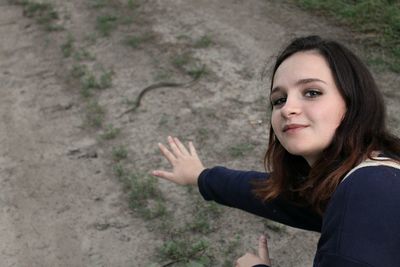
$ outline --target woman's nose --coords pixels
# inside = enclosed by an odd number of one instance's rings
[[[286,101],[284,105],[281,109],[282,117],[283,115],[286,119],[287,118],[297,115],[301,113],[301,106],[298,100],[297,101],[295,97],[287,97]]]

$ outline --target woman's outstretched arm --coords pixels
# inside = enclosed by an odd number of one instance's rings
[[[222,167],[217,167],[206,169],[199,158],[193,144],[189,142],[189,150],[176,138],[168,137],[169,148],[159,143],[160,150],[167,160],[171,163],[172,171],[159,170],[153,171],[153,175],[169,180],[177,184],[184,185],[197,185],[201,194],[205,200],[213,200],[220,204],[236,208],[291,226],[314,231],[320,231],[321,227],[321,216],[315,213],[308,207],[300,207],[291,203],[280,197],[267,203],[255,197],[253,193],[254,185],[252,183],[258,180],[268,179],[269,173],[253,171],[245,171],[233,170]]]

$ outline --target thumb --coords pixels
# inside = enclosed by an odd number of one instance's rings
[[[266,236],[264,235],[265,234],[261,235],[259,239],[258,250],[258,255],[267,265],[271,265],[269,255],[267,240]]]

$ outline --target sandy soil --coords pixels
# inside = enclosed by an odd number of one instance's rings
[[[139,2],[133,22],[119,25],[108,37],[95,36],[95,17],[97,13],[106,12],[107,8],[95,9],[83,1],[52,1],[61,18],[56,22],[64,27],[65,31],[47,32],[31,18],[25,17],[21,6],[2,0],[0,4],[0,124],[0,201],[1,205],[0,226],[0,266],[160,266],[169,262],[158,259],[156,250],[169,236],[156,229],[157,222],[145,220],[128,207],[127,197],[113,171],[112,147],[126,146],[129,156],[122,163],[136,173],[147,173],[152,169],[168,166],[158,153],[156,144],[172,134],[195,142],[207,166],[222,165],[233,168],[263,170],[262,159],[266,144],[268,123],[266,102],[268,81],[259,79],[263,67],[291,37],[308,34],[320,34],[338,39],[358,50],[352,33],[337,27],[286,4],[270,1],[151,0]],[[76,47],[84,47],[96,57],[82,63],[94,71],[111,68],[114,72],[112,88],[95,92],[93,97],[106,109],[105,125],[111,124],[121,129],[121,133],[115,140],[105,141],[99,137],[106,127],[92,128],[86,126],[87,99],[80,95],[79,85],[68,74],[78,59],[64,57],[60,48],[68,37],[68,33],[74,35]],[[281,231],[269,231],[271,251],[275,266],[311,266],[318,235],[286,227]],[[267,228],[260,218],[224,207],[223,215],[213,222],[214,231],[207,236],[210,242],[222,246],[236,235],[242,236],[237,251],[244,252],[255,247],[256,237]],[[164,88],[147,94],[138,112],[118,117],[127,107],[126,100],[133,100],[143,87],[158,81],[163,77],[178,82],[190,81],[191,77],[171,63],[173,57],[189,51],[197,63],[206,65],[207,74],[191,87]],[[164,195],[167,208],[175,219],[171,224],[178,224],[196,213],[190,206],[199,193],[160,180],[159,186]],[[389,72],[378,72],[376,77],[386,97],[390,126],[396,134],[400,134],[398,76]],[[152,37],[134,49],[123,44],[127,35],[150,33]],[[194,41],[206,35],[210,37],[212,44],[203,48],[195,48]],[[115,10],[133,15],[122,8],[124,1],[113,0]],[[229,151],[244,144],[246,148],[240,157]]]

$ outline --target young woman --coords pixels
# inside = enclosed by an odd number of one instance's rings
[[[170,180],[178,184],[197,184],[200,192],[206,200],[213,200],[224,205],[238,208],[293,227],[321,232],[313,267],[400,267],[400,139],[387,131],[385,121],[385,110],[382,96],[378,89],[372,76],[363,63],[350,51],[339,43],[316,36],[295,39],[278,57],[272,72],[270,98],[272,109],[269,144],[265,159],[267,173],[231,170],[223,167],[205,168],[199,159],[192,143],[186,148],[177,138],[167,137],[170,149],[159,143],[160,150],[173,167],[171,172],[159,170],[152,173],[156,176]],[[259,256],[247,253],[236,261],[236,267],[270,266],[266,238],[261,236],[259,244]]]

